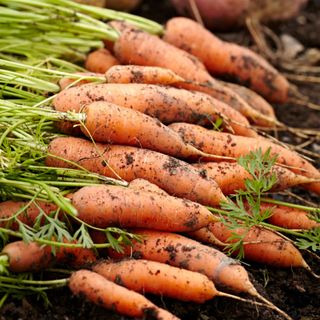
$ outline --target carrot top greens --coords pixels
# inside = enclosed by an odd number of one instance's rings
[[[212,212],[220,214],[221,221],[231,230],[235,230],[241,228],[246,231],[241,234],[233,233],[229,240],[237,240],[229,244],[226,248],[229,254],[237,251],[237,258],[240,259],[244,258],[244,248],[243,250],[244,239],[252,226],[262,226],[272,230],[281,232],[295,237],[295,244],[301,249],[310,249],[314,251],[320,250],[320,228],[316,228],[306,231],[292,230],[272,225],[265,222],[272,214],[272,208],[261,211],[260,206],[262,202],[269,202],[286,206],[299,208],[309,212],[309,218],[320,223],[320,208],[307,207],[271,199],[265,199],[264,196],[277,182],[275,174],[271,174],[271,168],[276,162],[276,157],[270,156],[270,148],[264,153],[259,149],[251,152],[245,156],[241,156],[238,160],[239,164],[250,173],[253,179],[246,179],[245,184],[245,190],[239,190],[225,202],[221,203],[221,209],[210,208]]]

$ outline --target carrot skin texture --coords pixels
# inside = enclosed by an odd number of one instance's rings
[[[35,221],[38,216],[40,212],[39,207],[46,215],[53,211],[57,209],[56,205],[51,203],[37,201],[36,204],[33,203],[21,213],[18,215],[17,219],[23,223],[29,226],[33,226]],[[0,203],[0,219],[5,219],[14,216],[17,212],[28,204],[28,202],[8,200]],[[0,227],[9,226],[11,230],[18,230],[18,222],[13,222],[8,225],[6,224],[9,222],[5,221],[0,221]]]
[[[178,17],[168,21],[166,25],[165,41],[185,50],[199,58],[206,66],[210,72],[219,75],[230,75],[235,77],[244,83],[248,83],[250,87],[262,95],[271,102],[284,103],[288,98],[288,91],[289,85],[286,79],[264,59],[249,49],[235,44],[222,41],[215,36],[199,24],[190,19]]]
[[[244,251],[244,258],[249,260],[274,266],[286,268],[293,267],[304,267],[305,263],[298,249],[294,247],[291,242],[279,236],[273,232],[259,227],[252,227],[244,237],[244,243],[243,247]],[[240,228],[233,230],[228,229],[222,222],[215,222],[209,224],[207,228],[217,239],[225,243],[236,242],[236,239],[228,241],[228,238],[234,233],[241,235],[245,233],[245,229]]]
[[[108,83],[134,83],[153,84],[168,85],[172,85],[176,83],[184,81],[184,79],[170,70],[165,68],[157,67],[144,66],[132,65],[119,65],[111,67],[106,73],[105,76]]]
[[[272,214],[270,218],[268,218],[268,222],[274,225],[290,229],[305,229],[303,230],[311,229],[316,227],[320,227],[320,224],[315,221],[308,218],[308,212],[301,210],[284,206],[271,204],[267,203],[261,203],[260,207],[262,211],[263,210],[273,208]]]
[[[311,179],[320,179],[320,172],[310,163],[302,158],[296,153],[281,146],[261,138],[257,139],[249,137],[242,137],[206,129],[199,126],[183,123],[170,124],[169,127],[180,133],[186,143],[189,143],[193,145],[197,148],[207,153],[211,154],[227,156],[238,158],[242,155],[246,155],[251,151],[261,148],[262,152],[266,152],[268,148],[271,148],[271,156],[277,156],[277,163],[287,166],[293,172]],[[320,195],[320,182],[313,182],[301,185],[305,188],[319,195]]]
[[[118,60],[112,55],[110,51],[104,48],[93,51],[87,57],[85,64],[85,68],[90,71],[92,72],[99,73],[104,73],[108,71],[112,66],[118,65],[120,64]]]
[[[180,158],[198,158],[204,155],[203,153],[192,146],[185,143],[179,134],[165,126],[157,119],[153,118],[138,111],[118,106],[110,103],[102,102],[94,102],[84,107],[83,111],[86,115],[86,119],[84,124],[81,128],[84,134],[98,142],[135,146],[160,152]]]
[[[179,319],[163,309],[160,314],[160,309],[142,295],[127,289],[107,280],[102,276],[94,272],[87,270],[79,270],[72,274],[69,280],[69,287],[73,294],[78,295],[82,295],[92,302],[104,308],[114,310],[118,313],[134,317],[138,317],[141,318],[145,316],[152,315],[153,319],[170,320]]]
[[[133,64],[149,66],[156,66],[170,69],[187,81],[182,82],[176,85],[189,90],[194,90],[206,93],[230,105],[239,111],[244,109],[253,112],[255,111],[238,95],[232,90],[222,85],[209,74],[203,64],[194,56],[168,43],[157,37],[129,27],[123,30],[119,38],[116,42],[114,48],[117,57],[123,64]]]
[[[160,232],[148,230],[132,230],[143,237],[143,243],[134,241],[132,247],[124,247],[124,253],[118,253],[109,249],[109,255],[114,258],[118,258],[128,256],[138,259],[144,259],[168,264],[177,267],[204,274],[218,286],[222,287],[226,287],[236,292],[246,292],[250,293],[255,290],[252,285],[244,268],[221,252],[211,247],[205,246],[198,242],[177,234],[164,232]]]
[[[251,106],[256,109],[262,114],[266,116],[270,117],[276,120],[276,116],[273,108],[271,104],[270,104],[261,96],[254,91],[246,87],[233,83],[223,82],[223,84],[229,87],[234,91],[241,97]],[[265,125],[265,123],[264,122],[260,122],[260,119],[257,119],[256,122],[257,125]]]
[[[213,121],[224,116],[236,122],[230,121],[230,125],[238,135],[258,136],[253,130],[247,129],[249,122],[241,113],[224,103],[205,94],[198,92],[191,92],[187,90],[154,85],[138,84],[92,84],[79,87],[70,88],[59,93],[54,100],[53,104],[56,110],[64,112],[71,111],[80,112],[83,106],[95,101],[103,101],[113,103],[120,106],[136,110],[158,119],[165,124],[180,121],[201,124],[208,124]]]
[[[138,178],[131,181],[128,186],[130,188],[132,188],[136,190],[143,191],[151,192],[166,196],[169,193],[167,193],[156,185],[152,183],[151,183],[147,180]]]
[[[35,242],[26,243],[22,241],[17,241],[7,244],[2,250],[1,254],[6,254],[9,258],[9,270],[13,272],[29,272],[42,270],[57,263],[75,267],[76,268],[92,263],[96,261],[96,257],[93,251],[89,249],[65,247],[56,248],[56,255],[53,254],[51,246],[42,246]]]
[[[175,267],[162,263],[144,260],[135,260],[132,259],[115,262],[103,261],[93,266],[92,270],[103,276],[107,279],[137,292],[153,293],[158,295],[171,297],[183,301],[190,301],[202,303],[215,297],[218,293],[213,283],[205,275],[187,270]]]
[[[49,145],[48,152],[51,154],[74,162],[93,172],[110,177],[120,177],[129,182],[137,178],[143,178],[155,184],[170,194],[179,197],[188,199],[205,205],[209,205],[213,206],[219,204],[225,197],[214,180],[202,176],[202,172],[188,164],[178,159],[149,150],[126,146],[98,144],[94,145],[90,142],[83,139],[70,137],[61,137],[53,140]],[[49,166],[70,168],[74,166],[61,160],[48,156],[45,163]]]
[[[160,195],[144,191],[137,191],[133,189],[109,185],[109,186],[84,187],[74,193],[72,199],[72,203],[78,211],[78,218],[96,227],[105,228],[109,226],[132,227],[136,227],[179,232],[179,231],[196,230],[208,224],[212,215],[206,208],[196,203],[183,199],[167,196]]]
[[[231,194],[236,192],[236,190],[245,190],[245,179],[252,179],[252,176],[241,166],[235,162],[205,162],[203,163],[198,163],[192,164],[197,168],[205,171],[208,177],[209,177],[216,181],[222,191],[225,195]],[[272,167],[270,174],[275,174],[277,181],[273,188],[270,190],[274,191],[278,191],[287,189],[291,187],[310,182],[310,179],[304,176],[296,174],[288,169],[277,165]]]

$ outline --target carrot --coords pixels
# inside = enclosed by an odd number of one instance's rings
[[[85,62],[85,68],[88,70],[92,72],[99,73],[104,73],[110,68],[115,65],[119,65],[120,64],[118,60],[112,55],[110,51],[104,48],[91,52],[88,56]]]
[[[234,193],[240,189],[245,190],[245,179],[252,179],[252,177],[243,167],[238,164],[234,162],[209,162],[207,163],[195,163],[194,166],[199,169],[203,170],[209,177],[216,181],[223,193],[226,195]],[[288,169],[277,165],[276,165],[271,168],[270,175],[274,174],[278,180],[272,189],[272,191],[284,190],[288,188],[302,184],[308,183],[313,180],[301,175],[296,174]]]
[[[288,207],[280,205],[276,205],[267,203],[261,203],[260,205],[261,211],[272,208],[272,215],[268,218],[268,222],[274,225],[290,229],[311,229],[316,227],[320,227],[320,224],[313,220],[308,217],[308,213],[302,210]]]
[[[174,197],[167,195],[161,195],[144,191],[138,191],[131,188],[127,188],[109,185],[103,186],[92,186],[84,187],[74,193],[72,197],[72,203],[78,212],[78,218],[85,222],[97,227],[104,228],[110,226],[150,228],[151,229],[179,232],[198,229],[208,224],[213,217],[212,215],[205,207],[191,201]]]
[[[211,299],[218,294],[213,283],[205,275],[187,270],[178,268],[158,262],[143,260],[134,260],[130,259],[116,262],[103,261],[93,266],[92,270],[109,280],[137,292],[150,293],[166,296],[184,301],[191,301],[201,303]]]
[[[182,161],[166,155],[149,150],[127,146],[94,144],[83,139],[70,137],[61,137],[53,140],[49,145],[48,151],[49,155],[45,161],[48,166],[72,168],[73,165],[57,158],[64,159],[75,162],[90,171],[111,177],[120,177],[125,180],[130,182],[136,178],[143,178],[155,184],[166,191],[170,194],[204,204],[214,206],[226,199],[214,180],[202,176],[201,171]]]
[[[95,101],[106,101],[124,107],[136,110],[158,119],[165,124],[180,121],[201,124],[208,124],[215,121],[219,118],[223,119],[228,118],[227,122],[237,134],[252,136],[258,136],[252,129],[248,129],[249,123],[247,119],[238,112],[227,105],[205,94],[170,87],[166,87],[154,85],[136,84],[92,84],[78,87],[70,88],[59,93],[54,100],[54,107],[59,111],[65,112],[70,111],[80,112],[81,108],[85,105]]]
[[[184,89],[200,91],[208,94],[219,100],[224,102],[242,113],[252,114],[253,119],[259,117],[267,118],[255,110],[251,107],[238,95],[233,90],[222,85],[216,80],[210,76],[205,67],[197,58],[180,49],[173,46],[159,38],[128,26],[122,29],[121,35],[114,45],[115,56],[124,64],[132,64],[150,66],[156,66],[166,68],[171,70],[186,80],[178,85]]]
[[[206,129],[199,126],[182,123],[175,123],[168,126],[181,134],[186,143],[189,143],[193,145],[197,148],[207,153],[238,158],[242,155],[245,155],[252,151],[260,148],[264,154],[270,147],[271,152],[270,153],[271,156],[277,156],[277,163],[284,165],[297,174],[302,175],[311,179],[320,179],[320,172],[311,164],[302,158],[296,153],[281,146],[273,143],[265,139],[237,136]],[[303,187],[320,195],[320,182],[313,182],[311,183],[303,184]]]
[[[167,311],[159,308],[140,294],[120,286],[104,278],[103,276],[88,270],[79,270],[72,274],[69,280],[69,287],[73,294],[78,295],[82,295],[92,302],[104,308],[114,310],[120,314],[147,319],[172,320],[177,320],[178,318],[174,316]]]
[[[136,190],[143,191],[151,192],[156,193],[162,195],[168,195],[167,193],[156,185],[152,183],[151,183],[147,180],[138,178],[131,181],[128,186],[130,188],[132,188]]]
[[[180,158],[198,158],[206,155],[192,146],[185,143],[182,139],[179,134],[165,126],[158,120],[142,113],[138,111],[118,106],[111,103],[103,102],[93,102],[85,107],[82,111],[86,116],[84,124],[81,128],[84,133],[98,142],[120,144],[140,147],[153,150]]]
[[[96,261],[96,256],[92,249],[74,247],[65,247],[55,248],[55,256],[53,253],[53,247],[49,246],[42,246],[35,242],[26,243],[22,241],[16,241],[8,244],[2,249],[1,255],[7,255],[9,259],[9,270],[13,272],[24,272],[39,271],[58,263],[59,264],[67,265],[70,267],[78,268]]]
[[[124,248],[124,253],[118,253],[109,249],[109,256],[116,258],[127,256],[131,256],[138,259],[144,259],[163,263],[204,274],[217,285],[222,287],[226,287],[235,292],[246,292],[255,295],[256,291],[250,281],[247,273],[244,268],[235,261],[216,249],[203,245],[196,241],[187,238],[181,235],[171,233],[145,230],[136,230],[133,231],[143,237],[143,242],[134,241],[132,247],[128,246]]]
[[[222,82],[225,85],[229,87],[234,91],[241,97],[251,106],[256,109],[262,114],[275,120],[276,120],[276,118],[274,110],[272,106],[261,96],[254,91],[248,88],[234,83]],[[260,121],[264,119],[257,119],[256,124],[259,125],[265,125],[264,121]],[[256,119],[251,119],[254,120]]]
[[[247,48],[242,47],[236,44],[222,41],[199,24],[187,18],[178,17],[170,20],[166,23],[165,41],[185,50],[196,56],[205,64],[209,71],[217,75],[231,76],[244,83],[248,84],[250,88],[259,93],[271,102],[284,103],[288,98],[288,92],[289,84],[287,80],[263,58]]]
[[[67,76],[60,79],[59,82],[60,89],[63,90],[71,86],[78,86],[90,83],[93,80],[88,79],[84,79],[79,81],[78,82],[76,78],[72,78],[71,76]],[[89,76],[98,77],[104,77],[104,74],[99,73],[87,72],[76,72],[78,73],[74,73],[78,76],[89,77]]]
[[[20,201],[16,201],[8,200],[0,203],[0,227],[9,227],[13,230],[17,230],[19,226],[17,222],[10,220],[13,216],[17,214],[16,219],[25,224],[31,226],[33,226],[36,218],[39,214],[41,210],[46,214],[51,214],[49,213],[57,209],[56,205],[52,203],[42,202],[38,201],[34,203],[32,203],[28,206],[28,202]],[[26,208],[22,210],[25,206]]]
[[[221,222],[212,222],[206,228],[208,233],[212,233],[214,237],[215,237],[226,245],[238,241],[234,238],[231,240],[228,239],[234,234],[239,235],[244,235],[243,242],[244,258],[256,262],[284,268],[291,267],[301,267],[309,269],[301,254],[289,240],[284,239],[272,231],[257,226],[251,227],[248,231],[244,228],[230,229]],[[201,235],[197,236],[197,231],[191,233],[197,240],[204,241],[209,238],[200,238]]]
[[[112,67],[107,71],[105,75],[108,83],[138,83],[151,84],[172,85],[176,83],[184,81],[184,79],[176,74],[172,71],[165,68],[144,66],[130,65],[117,65]]]

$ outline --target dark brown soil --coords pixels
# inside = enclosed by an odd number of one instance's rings
[[[310,275],[308,271],[297,269],[284,270],[267,267],[263,265],[251,264],[246,267],[252,276],[252,280],[261,293],[279,307],[285,311],[295,320],[320,320],[320,282]],[[32,297],[21,300],[9,299],[0,312],[0,320],[24,320],[28,319],[39,320],[76,320],[129,319],[93,305],[80,298],[72,296],[68,289],[60,289],[49,292],[50,306],[44,307],[43,303]],[[251,305],[224,298],[217,298],[202,305],[182,302],[171,299],[147,296],[153,301],[160,306],[167,309],[182,319],[187,320],[220,320],[224,319],[233,320],[239,319],[258,320],[282,319],[279,315],[264,308],[257,308]],[[278,32],[288,33],[296,37],[307,46],[320,46],[320,1],[313,0],[297,19],[272,27]],[[283,122],[293,127],[320,128],[320,119],[319,112],[289,103],[285,105],[275,107],[278,118]],[[175,14],[168,1],[154,1],[150,0],[145,2],[136,13],[163,22]],[[313,85],[303,86],[298,87],[316,103],[320,104],[320,85]],[[250,45],[251,41],[246,31],[240,30],[223,36],[226,38],[235,40],[239,43]],[[320,260],[308,253],[304,253],[306,260],[314,271],[320,275]],[[294,144],[301,143],[299,139],[283,132],[280,136],[282,140]],[[298,189],[298,194],[308,199],[315,201],[320,199]],[[309,146],[309,150],[319,153],[320,147],[319,141]]]

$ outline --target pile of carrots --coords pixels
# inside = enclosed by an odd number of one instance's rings
[[[178,319],[174,315],[158,307],[144,297],[141,293],[153,293],[187,301],[202,303],[217,296],[240,298],[224,292],[247,293],[263,302],[254,303],[270,307],[286,318],[291,318],[262,297],[253,286],[244,267],[220,251],[204,243],[225,247],[233,233],[245,234],[243,248],[246,259],[285,268],[296,267],[309,268],[298,249],[287,239],[261,226],[247,230],[241,228],[231,231],[206,206],[219,209],[222,202],[228,201],[226,197],[245,187],[245,180],[253,177],[236,162],[238,158],[258,149],[278,156],[271,172],[277,177],[276,191],[298,185],[320,196],[320,172],[309,162],[294,152],[260,135],[252,124],[268,127],[275,127],[280,125],[269,102],[284,103],[288,98],[289,84],[285,78],[262,58],[248,49],[222,41],[194,21],[184,18],[174,18],[168,22],[162,39],[119,21],[110,23],[121,34],[114,44],[106,43],[107,47],[88,54],[85,66],[90,74],[105,77],[105,83],[93,84],[85,80],[80,82],[68,77],[60,80],[61,92],[53,99],[53,107],[59,112],[80,112],[85,114],[85,121],[76,124],[66,121],[57,123],[58,129],[69,136],[54,138],[49,145],[45,162],[48,167],[74,168],[81,167],[95,173],[129,182],[128,187],[106,185],[84,187],[67,196],[79,214],[76,219],[100,229],[90,235],[96,244],[107,242],[102,230],[111,226],[125,228],[141,236],[141,240],[135,240],[120,252],[104,249],[99,252],[86,248],[65,245],[54,254],[51,246],[19,241],[8,243],[0,253],[8,257],[10,270],[15,273],[41,270],[57,264],[64,264],[75,270],[69,280],[69,287],[74,294],[81,294],[94,303],[129,316],[150,319]],[[306,211],[263,203],[260,210],[273,209],[269,222],[284,228],[301,229],[319,228],[319,224],[309,218]],[[47,214],[57,209],[55,205],[38,202],[24,210],[17,219],[32,227],[41,211]],[[25,202],[7,201],[0,204],[0,226],[5,227],[1,220],[12,216],[24,206]],[[229,75],[250,87],[246,88],[233,84],[225,84],[215,79],[216,75]],[[100,262],[99,255],[110,258]],[[10,228],[15,231],[18,225],[12,224]]]

